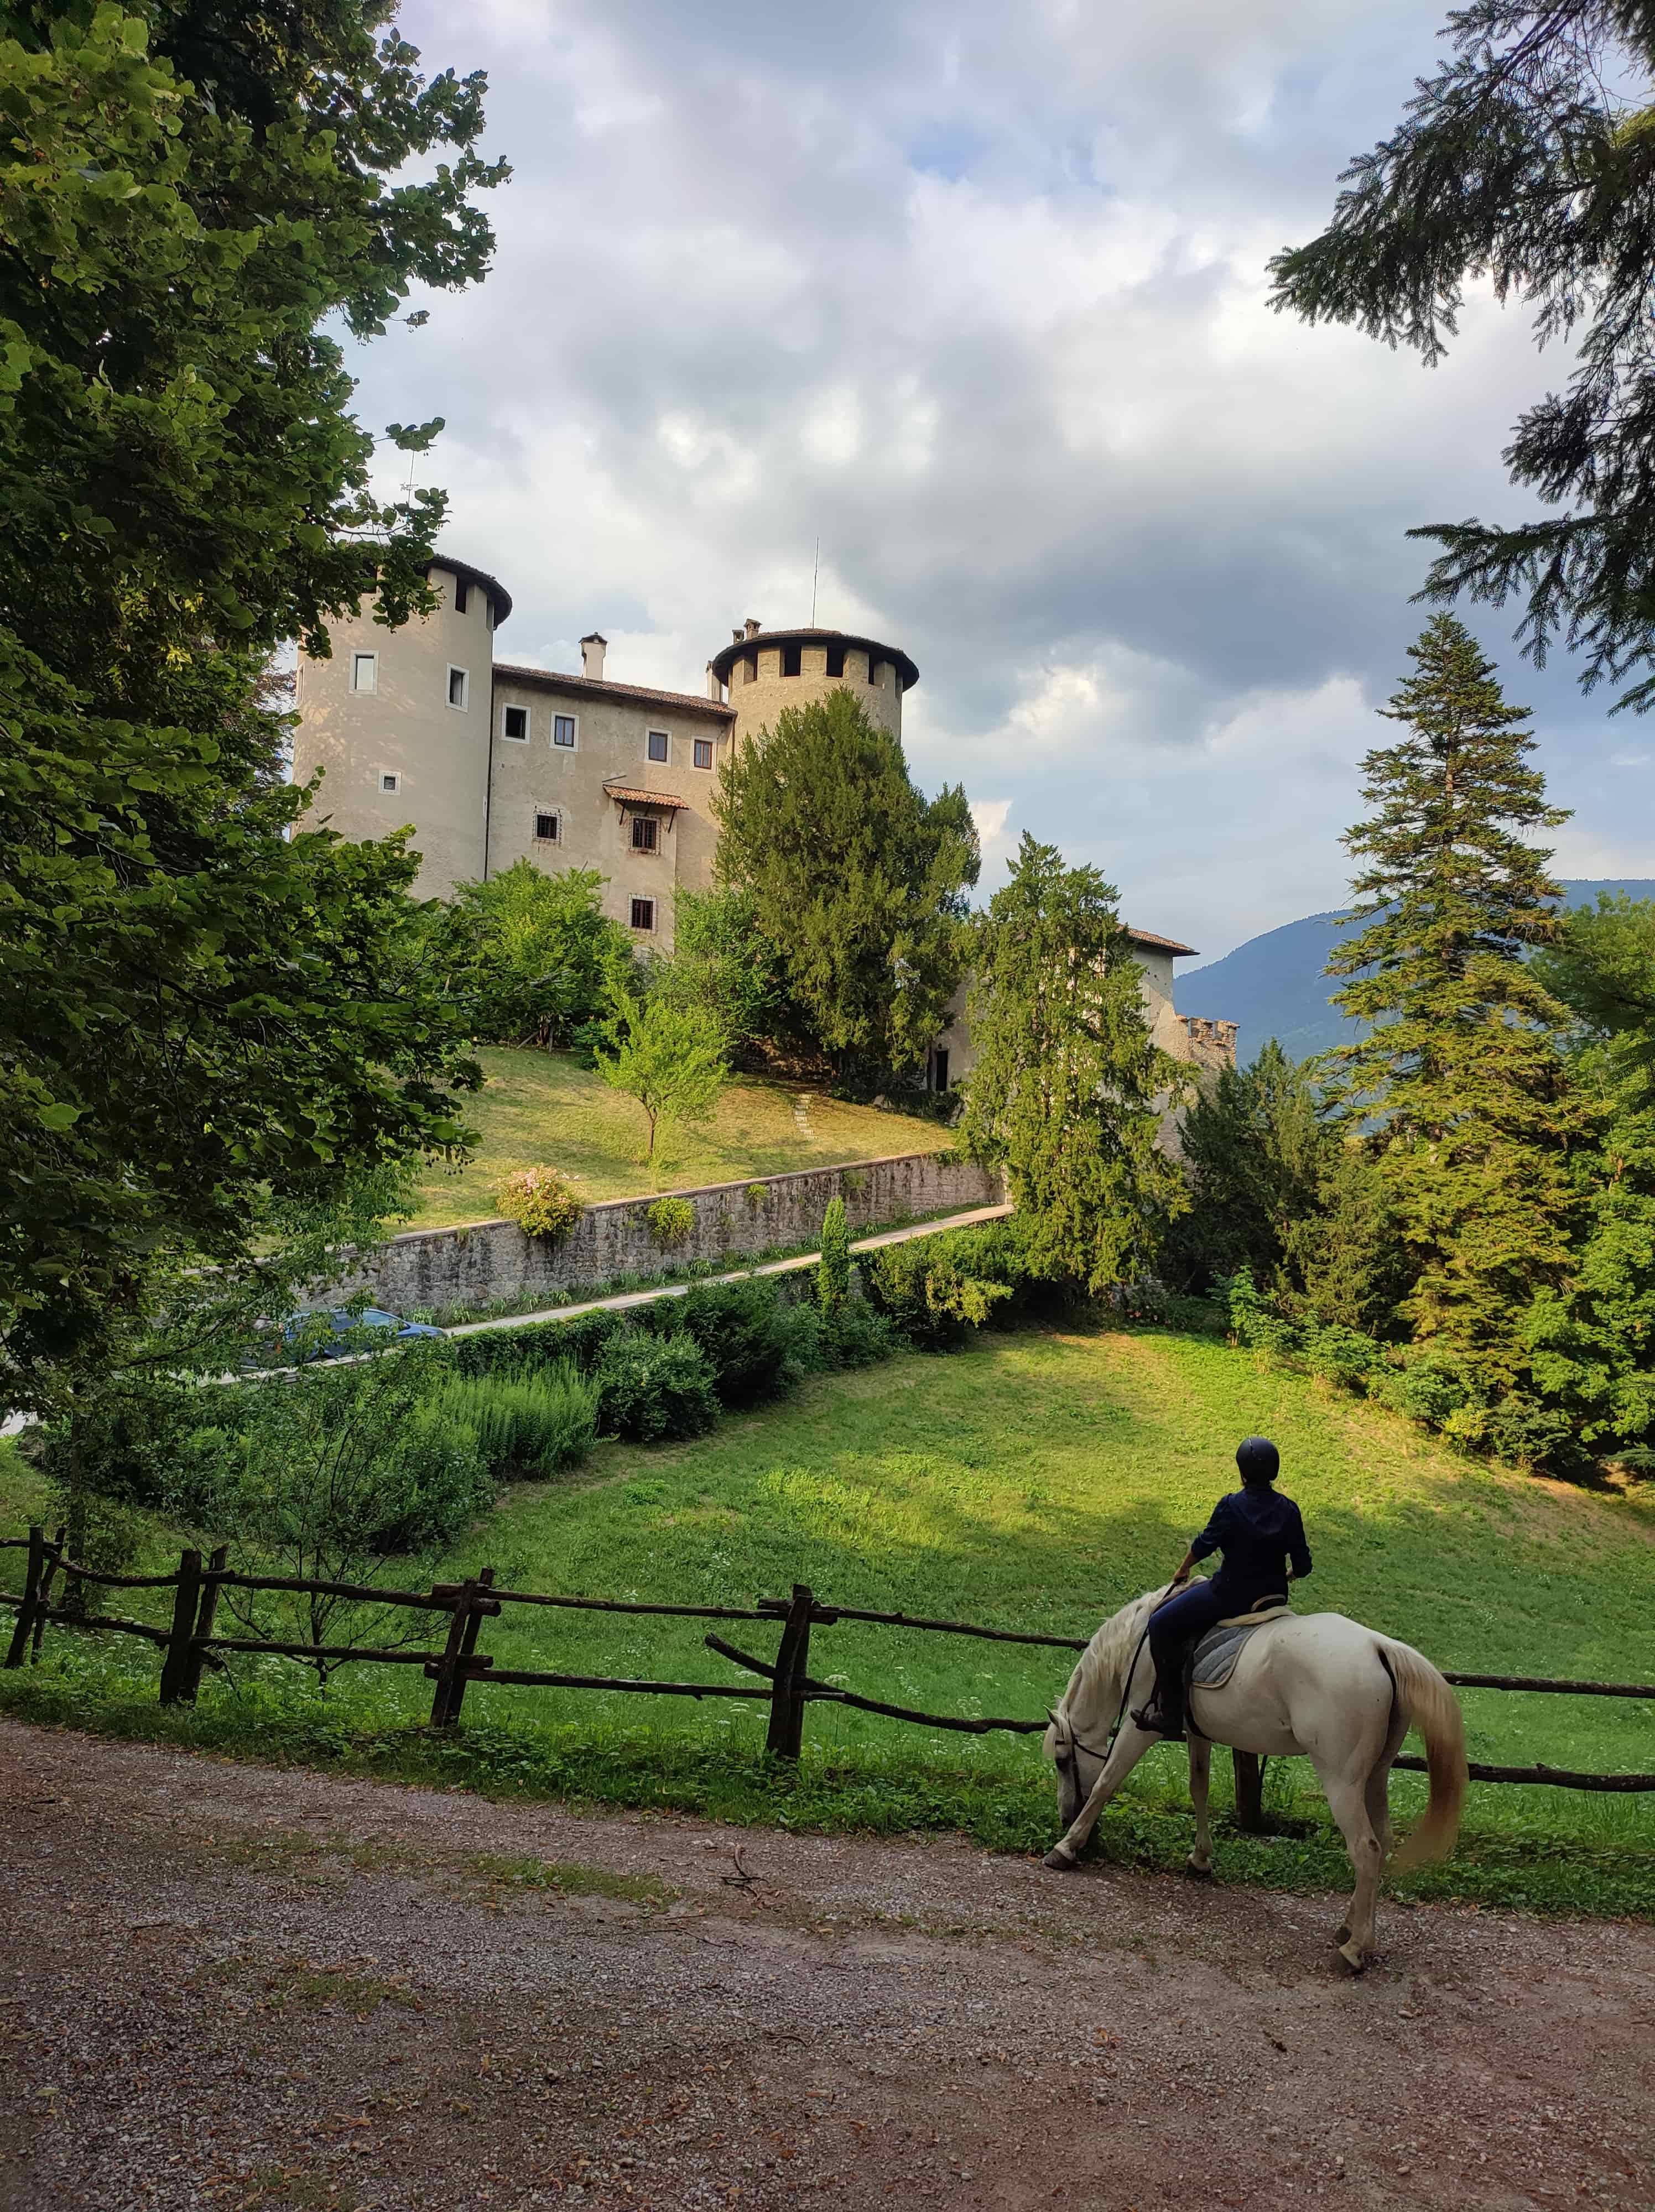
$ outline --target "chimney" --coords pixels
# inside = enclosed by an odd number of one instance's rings
[[[740,627],[734,628],[732,634],[733,642],[739,645],[744,642],[746,633]]]
[[[762,625],[757,618],[749,617],[745,619],[744,633],[745,638],[750,639],[760,631]]]
[[[601,634],[594,632],[584,636],[580,641],[582,662],[581,677],[593,680],[601,680],[604,674],[605,658],[607,641]]]

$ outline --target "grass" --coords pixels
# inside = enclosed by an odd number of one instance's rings
[[[664,1449],[603,1445],[578,1480],[516,1489],[450,1563],[455,1571],[492,1562],[506,1587],[740,1606],[806,1580],[825,1601],[1084,1635],[1129,1595],[1166,1576],[1231,1474],[1233,1440],[1256,1430],[1276,1437],[1317,1557],[1314,1604],[1362,1618],[1458,1670],[1655,1681],[1655,1498],[1571,1488],[1459,1459],[1398,1419],[1208,1340],[1104,1328],[986,1336],[952,1358],[908,1355],[862,1374],[815,1381],[780,1407],[727,1420],[705,1440]],[[1053,1837],[1053,1793],[1034,1738],[957,1738],[815,1706],[796,1772],[764,1759],[763,1705],[472,1687],[464,1729],[435,1737],[419,1729],[429,1692],[402,1668],[347,1674],[323,1704],[277,1661],[244,1671],[238,1692],[211,1686],[193,1713],[157,1708],[150,1653],[50,1632],[43,1668],[0,1678],[0,1705],[26,1715],[229,1752],[488,1790],[687,1809],[709,1817],[884,1832],[961,1829],[994,1849],[1041,1850]],[[1538,1789],[1474,1785],[1461,1851],[1409,1890],[1559,1911],[1655,1914],[1655,1802]],[[888,1699],[939,1712],[1039,1714],[1063,1686],[1066,1656],[843,1623],[815,1632],[812,1671]],[[715,1681],[739,1678],[701,1644],[703,1623],[507,1608],[483,1638],[500,1666]],[[1603,1771],[1655,1771],[1655,1707],[1641,1702],[1463,1692],[1474,1759]],[[1269,1801],[1299,1833],[1222,1841],[1223,1871],[1281,1887],[1338,1885],[1345,1863],[1304,1761],[1272,1765]],[[1179,1754],[1155,1753],[1100,1830],[1110,1856],[1163,1869],[1177,1863],[1189,1838]],[[776,1629],[734,1623],[727,1640],[770,1657]],[[1397,1777],[1394,1794],[1404,1816],[1422,1801],[1419,1778]],[[28,1509],[25,1478],[12,1476],[12,1526]]]
[[[462,1164],[430,1170],[418,1188],[418,1212],[409,1227],[436,1227],[490,1218],[496,1212],[494,1191],[506,1174],[545,1164],[566,1174],[584,1201],[593,1202],[948,1146],[952,1133],[936,1123],[889,1110],[858,1106],[769,1080],[745,1078],[731,1085],[705,1125],[664,1131],[653,1161],[645,1162],[646,1125],[641,1108],[565,1054],[488,1048],[477,1054],[486,1074],[484,1090],[462,1102],[463,1115],[482,1141]],[[802,1129],[794,1110],[807,1097]]]

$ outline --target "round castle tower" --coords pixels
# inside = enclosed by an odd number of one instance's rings
[[[861,701],[871,718],[901,739],[903,694],[918,681],[918,668],[904,652],[868,638],[814,627],[767,631],[751,617],[709,665],[709,693],[726,698],[737,714],[734,727],[738,741],[753,737],[762,728],[773,728],[781,711],[818,700],[836,690],[848,690]]]

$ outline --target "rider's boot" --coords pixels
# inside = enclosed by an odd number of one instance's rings
[[[1148,1705],[1133,1711],[1131,1717],[1138,1727],[1170,1742],[1184,1741],[1184,1716],[1182,1681],[1169,1683],[1159,1680]]]

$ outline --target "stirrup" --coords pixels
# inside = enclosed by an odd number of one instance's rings
[[[1168,1741],[1180,1741],[1184,1740],[1183,1726],[1174,1729],[1169,1726],[1158,1702],[1153,1701],[1141,1708],[1134,1710],[1130,1715],[1132,1721],[1144,1732],[1155,1735]]]

